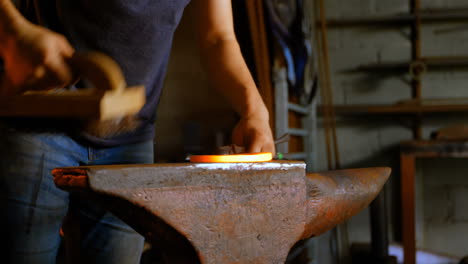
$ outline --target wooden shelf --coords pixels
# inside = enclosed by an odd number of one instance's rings
[[[397,71],[408,72],[411,67],[416,66],[414,67],[423,66],[429,69],[438,69],[452,67],[464,68],[468,68],[468,56],[445,56],[443,57],[424,57],[420,59],[415,61],[397,62],[389,62],[368,64],[362,65],[349,72],[357,72],[368,71],[372,72],[381,71]]]
[[[412,155],[420,157],[437,157],[464,158],[468,157],[468,141],[464,140],[408,140],[400,143],[400,151],[406,155]]]
[[[408,26],[415,22],[418,18],[425,23],[448,22],[468,21],[468,10],[464,7],[459,10],[450,9],[428,10],[421,11],[416,14],[403,14],[380,16],[348,18],[336,19],[327,19],[327,25],[331,27],[342,27],[365,26],[396,26],[394,25]],[[320,25],[320,21],[316,24]]]
[[[343,115],[366,114],[380,114],[384,115],[393,114],[412,114],[435,113],[465,112],[468,113],[468,98],[462,98],[458,99],[442,99],[420,100],[412,100],[390,105],[335,105],[334,108],[336,114]],[[320,105],[318,108],[319,113],[323,113],[326,109],[326,106]]]

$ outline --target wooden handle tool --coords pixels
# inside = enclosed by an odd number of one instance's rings
[[[119,120],[125,117],[134,115],[139,112],[145,103],[146,98],[144,86],[128,87],[124,77],[118,64],[111,58],[101,53],[93,52],[77,54],[71,59],[71,67],[82,79],[86,79],[92,84],[93,88],[72,90],[64,89],[57,89],[45,91],[27,91],[21,94],[10,96],[6,98],[1,98],[0,103],[0,116],[11,117],[40,117],[63,118],[74,118],[88,120],[106,121],[109,120]]]

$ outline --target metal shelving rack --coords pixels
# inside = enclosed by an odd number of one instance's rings
[[[369,64],[357,67],[354,71],[379,72],[387,72],[391,71],[405,73],[411,72],[411,82],[412,96],[410,100],[390,105],[335,105],[334,108],[337,114],[341,115],[362,114],[391,114],[406,115],[412,118],[412,128],[414,139],[422,139],[422,114],[455,112],[464,113],[468,113],[468,98],[462,100],[458,99],[454,100],[445,99],[437,100],[426,100],[422,98],[422,88],[421,77],[427,69],[431,70],[436,69],[444,69],[450,67],[468,67],[468,56],[456,57],[423,57],[421,54],[421,32],[422,24],[427,23],[456,22],[468,21],[468,8],[448,9],[435,9],[421,10],[421,0],[410,0],[410,13],[406,14],[377,17],[342,19],[333,19],[327,20],[327,26],[334,27],[356,27],[363,26],[382,27],[411,26],[412,60],[406,62]],[[319,112],[327,111],[324,106],[319,106]]]

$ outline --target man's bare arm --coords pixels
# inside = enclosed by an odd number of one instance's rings
[[[12,39],[15,34],[15,32],[25,20],[17,10],[11,0],[0,0],[0,56],[4,56],[2,55],[8,45],[8,42]]]
[[[33,89],[45,89],[58,87],[62,87],[71,82],[73,76],[67,61],[73,54],[74,50],[68,42],[65,37],[40,26],[32,24],[21,15],[16,9],[11,0],[0,0],[0,57],[3,59],[5,68],[5,78],[3,81],[9,84],[7,87],[1,87],[1,95],[8,95],[16,93],[26,87]]]
[[[274,152],[274,147],[272,135],[269,125],[269,114],[243,58],[241,52],[234,30],[231,0],[195,0],[197,7],[197,12],[198,28],[202,57],[204,63],[216,89],[222,93],[241,117],[240,121],[233,133],[233,139],[234,143],[246,146],[250,152],[256,152],[265,151]]]

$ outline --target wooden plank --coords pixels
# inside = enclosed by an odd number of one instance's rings
[[[416,258],[415,222],[415,157],[412,155],[408,155],[403,153],[400,155],[401,165],[401,178],[402,222],[402,231],[404,254],[404,264],[415,264]]]

